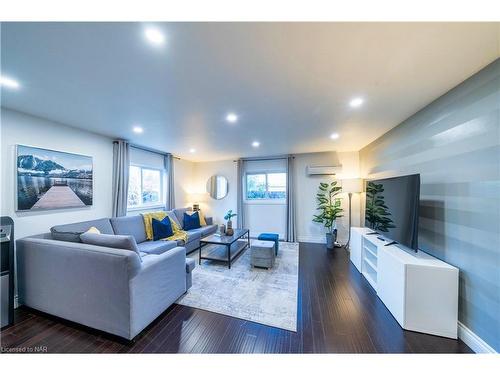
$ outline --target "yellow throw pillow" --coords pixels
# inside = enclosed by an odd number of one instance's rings
[[[201,211],[198,211],[200,220],[200,225],[202,226],[206,226],[207,224],[205,218],[205,217]]]
[[[88,233],[101,234],[101,233],[97,228],[92,226],[93,227],[91,227],[84,233]]]

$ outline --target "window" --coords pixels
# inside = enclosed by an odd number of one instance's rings
[[[163,193],[162,172],[161,170],[137,166],[130,166],[129,173],[128,207],[129,208],[137,208],[161,205],[163,202]]]
[[[246,174],[246,200],[253,200],[264,199],[271,200],[282,200],[286,198],[286,173],[280,172],[276,172],[270,173],[264,172],[262,173],[250,173]]]

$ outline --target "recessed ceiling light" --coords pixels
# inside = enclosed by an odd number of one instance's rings
[[[231,112],[226,115],[226,121],[230,123],[236,123],[238,120],[238,115],[234,113]]]
[[[337,133],[332,133],[330,136],[330,138],[334,140],[339,138],[339,134]]]
[[[0,85],[3,86],[10,88],[16,89],[20,86],[18,82],[15,80],[11,78],[4,76],[0,76]]]
[[[145,30],[145,36],[148,40],[150,42],[155,45],[160,45],[164,44],[165,40],[165,36],[164,35],[160,30],[156,28],[150,27]]]
[[[143,132],[143,128],[140,126],[134,126],[133,129],[134,132],[138,134],[144,133]]]
[[[194,148],[192,148],[188,151],[191,153],[195,153],[196,151],[196,149]]]
[[[255,141],[253,142],[252,143],[252,147],[256,148],[260,146],[260,142],[256,141]]]
[[[355,98],[353,98],[349,103],[350,107],[355,108],[360,107],[363,103],[364,102],[363,98],[359,97]]]

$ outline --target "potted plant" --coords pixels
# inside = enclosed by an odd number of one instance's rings
[[[336,196],[341,192],[341,187],[337,185],[337,180],[329,183],[320,182],[319,191],[316,196],[317,201],[318,203],[317,210],[322,211],[318,214],[314,215],[313,222],[322,223],[325,227],[327,229],[326,238],[327,249],[334,249],[337,238],[336,218],[342,217],[341,199]]]
[[[232,221],[231,219],[236,216],[237,216],[237,214],[232,212],[232,210],[229,210],[224,217],[224,218],[227,222],[226,231],[226,235],[231,236],[235,233],[234,232],[232,226]]]

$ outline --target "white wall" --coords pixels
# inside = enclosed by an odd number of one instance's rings
[[[226,161],[205,162],[194,163],[193,178],[190,188],[190,204],[198,202],[202,211],[208,216],[214,217],[214,223],[224,223],[223,218],[226,212],[231,209],[236,212],[237,210],[237,170],[236,163],[231,160],[224,160]],[[211,175],[222,175],[228,179],[228,193],[226,197],[220,200],[216,200],[210,197],[206,191],[206,183]],[[237,224],[238,217],[233,219],[233,226]]]
[[[192,190],[193,178],[195,163],[186,160],[178,159],[174,159],[174,188],[175,204],[175,208],[179,208],[188,206],[192,206],[191,194]]]
[[[112,186],[112,139],[18,112],[1,108],[1,158],[0,211],[2,216],[11,216],[15,222],[16,238],[46,232],[54,225],[111,216],[112,208],[111,196]],[[16,164],[15,155],[15,144],[20,144],[88,155],[93,157],[94,179],[94,189],[93,206],[85,208],[53,210],[34,212],[15,212],[15,168]]]

